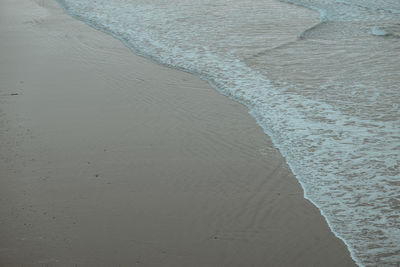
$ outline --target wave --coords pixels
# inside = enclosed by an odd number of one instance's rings
[[[396,85],[399,70],[398,61],[392,49],[398,49],[397,44],[371,34],[371,25],[381,25],[380,9],[373,14],[357,7],[355,11],[336,1],[315,0],[283,1],[319,11],[320,23],[306,30],[295,40],[285,36],[277,22],[283,16],[288,26],[283,30],[294,33],[299,20],[306,21],[308,17],[294,18],[296,11],[273,9],[263,1],[237,1],[228,5],[223,1],[211,1],[207,3],[187,0],[178,4],[173,1],[115,1],[57,0],[68,14],[120,40],[135,53],[162,64],[198,75],[223,94],[247,106],[251,114],[280,150],[304,189],[305,197],[317,206],[333,231],[348,246],[352,256],[360,266],[377,264],[390,266],[400,261],[399,197],[400,133],[398,101],[400,97]],[[397,18],[393,12],[381,18],[385,24],[394,25],[392,21]],[[243,13],[252,13],[252,17],[244,17]],[[373,56],[368,53],[378,47]]]

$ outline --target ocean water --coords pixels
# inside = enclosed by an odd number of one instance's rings
[[[321,210],[333,232],[346,243],[354,260],[361,266],[395,266],[400,263],[400,6],[400,0],[284,0],[280,2],[271,0],[58,0],[67,13],[121,40],[136,53],[165,65],[191,72],[206,80],[221,93],[247,106],[251,114],[280,150],[305,191],[305,196]]]

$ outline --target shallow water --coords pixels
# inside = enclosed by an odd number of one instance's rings
[[[344,240],[358,264],[365,266],[396,266],[400,261],[400,90],[400,2],[396,0],[285,0],[288,4],[271,0],[221,0],[205,1],[183,0],[58,0],[68,13],[120,39],[135,52],[161,63],[199,75],[224,94],[246,105],[259,124],[280,150],[305,190],[305,194],[322,212],[335,234]]]

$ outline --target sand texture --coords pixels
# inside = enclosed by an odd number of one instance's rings
[[[65,15],[53,0],[2,0],[0,7],[0,266],[244,266],[354,266],[344,244],[331,233],[319,210],[303,198],[302,189],[281,156],[244,107],[219,94],[195,76],[158,65],[135,55],[115,39]]]

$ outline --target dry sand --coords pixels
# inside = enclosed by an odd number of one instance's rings
[[[304,199],[301,187],[289,170],[284,160],[244,107],[219,94],[195,76],[157,65],[133,54],[117,40],[65,15],[53,0],[1,0],[0,5],[0,258],[0,266],[267,266],[350,266],[354,265],[344,244],[332,234],[318,209]]]

